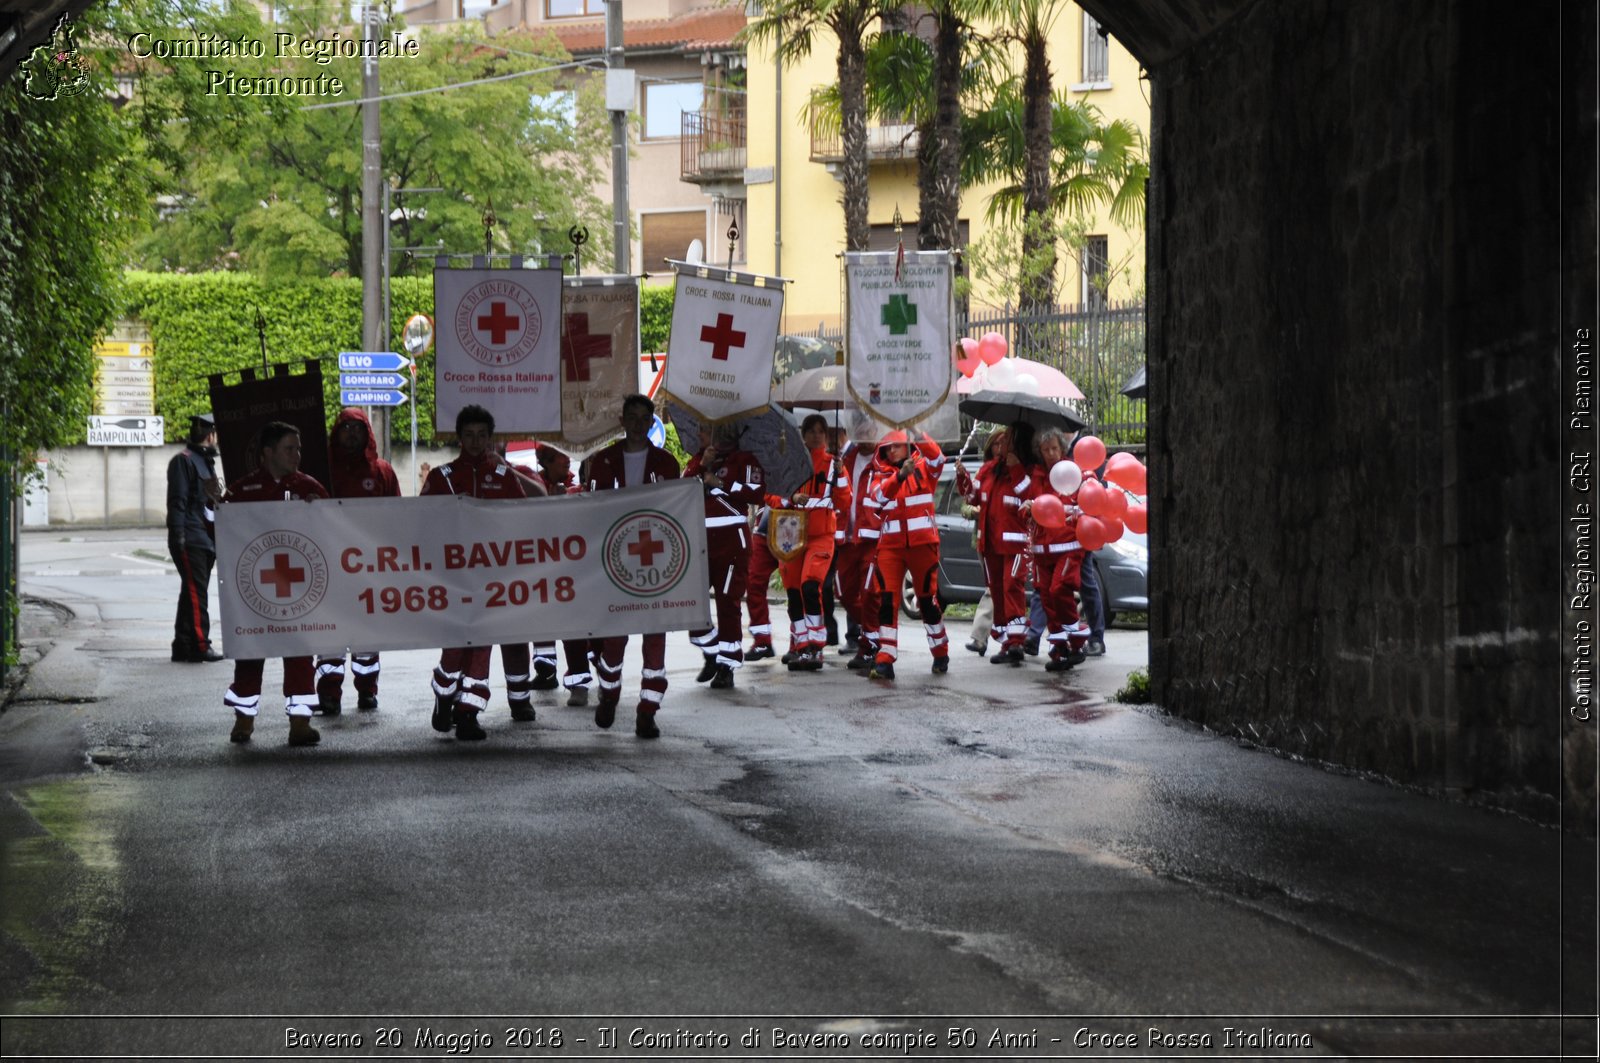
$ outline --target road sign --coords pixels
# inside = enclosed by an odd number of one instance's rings
[[[342,371],[398,371],[406,369],[412,364],[405,356],[394,352],[340,352],[338,356],[338,368]]]
[[[159,416],[138,416],[126,417],[90,416],[88,420],[87,444],[94,446],[160,446],[164,441],[164,418]]]
[[[345,372],[340,374],[340,387],[350,389],[380,389],[403,388],[407,381],[406,377],[398,373]]]
[[[341,389],[341,404],[347,406],[368,406],[391,407],[402,405],[408,400],[405,392],[394,390],[355,390]]]

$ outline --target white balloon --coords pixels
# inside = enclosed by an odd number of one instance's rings
[[[1041,388],[1038,378],[1029,372],[1016,373],[1014,390],[1031,395],[1039,395]]]
[[[1083,479],[1082,472],[1078,465],[1069,459],[1061,459],[1050,469],[1049,478],[1052,487],[1059,493],[1063,495],[1071,495],[1077,491],[1081,485]]]
[[[1009,360],[1002,360],[988,368],[987,381],[988,387],[993,390],[1004,391],[1016,390],[1017,372]]]

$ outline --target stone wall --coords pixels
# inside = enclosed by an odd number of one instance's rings
[[[1556,5],[1519,14],[1487,3],[1450,0],[1260,0],[1154,71],[1149,298],[1152,521],[1152,674],[1156,699],[1178,714],[1268,746],[1555,819],[1559,800],[1592,823],[1594,796],[1561,780],[1559,537],[1560,248]]]

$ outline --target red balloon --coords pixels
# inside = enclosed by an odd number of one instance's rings
[[[1106,517],[1103,522],[1106,527],[1106,534],[1105,541],[1108,545],[1121,539],[1125,530],[1123,521],[1114,517]]]
[[[1128,502],[1128,495],[1119,487],[1114,487],[1107,490],[1107,506],[1101,515],[1121,520],[1127,512]]]
[[[1109,482],[1132,489],[1132,485],[1129,481],[1137,477],[1132,466],[1137,463],[1137,458],[1125,452],[1121,452],[1110,456],[1106,464],[1104,479]]]
[[[964,377],[971,378],[979,365],[983,364],[978,354],[978,341],[968,338],[960,338],[958,345],[958,350],[955,360],[955,365]]]
[[[1078,504],[1085,514],[1093,516],[1100,516],[1105,514],[1106,508],[1110,503],[1106,488],[1098,481],[1087,477],[1078,490]]]
[[[1072,459],[1086,472],[1098,469],[1100,465],[1106,461],[1106,449],[1102,441],[1094,436],[1086,436],[1078,440],[1073,449]]]
[[[983,335],[978,342],[978,354],[985,365],[994,366],[1005,357],[1008,350],[1008,342],[1003,334],[991,331]]]
[[[1057,496],[1047,494],[1032,500],[1031,513],[1033,519],[1041,528],[1058,529],[1064,526],[1066,521],[1065,507]]]
[[[1127,529],[1136,533],[1143,534],[1148,531],[1148,511],[1146,506],[1141,503],[1134,502],[1129,504],[1125,520]]]
[[[1091,516],[1085,516],[1079,519],[1077,526],[1077,540],[1082,548],[1090,551],[1097,550],[1105,545],[1107,530],[1105,523],[1097,517]]]

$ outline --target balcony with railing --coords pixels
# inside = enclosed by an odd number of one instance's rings
[[[748,133],[744,92],[707,89],[701,111],[683,113],[681,117],[680,176],[683,181],[704,186],[742,181],[747,162],[746,138]]]
[[[868,164],[886,163],[917,159],[920,148],[920,134],[914,125],[908,124],[867,125]],[[810,141],[810,161],[826,163],[831,169],[844,160],[842,133],[837,124],[824,121],[812,121]]]

